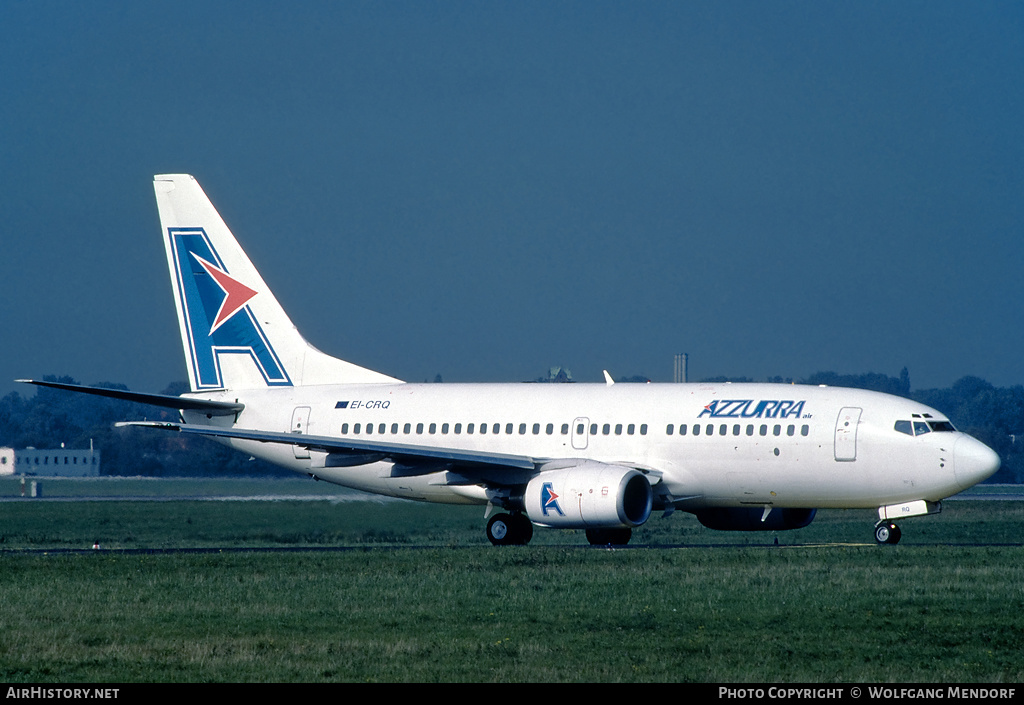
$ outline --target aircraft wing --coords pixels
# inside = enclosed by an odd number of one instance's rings
[[[181,397],[172,395],[150,394],[98,387],[27,379],[19,379],[15,382],[25,383],[75,392],[84,393],[179,410],[184,409],[199,411],[215,416],[235,415],[244,409],[244,404],[236,402],[221,402],[197,398]]]
[[[425,472],[435,472],[439,463],[449,463],[464,469],[481,468],[511,468],[536,472],[545,460],[527,456],[480,451],[471,451],[432,446],[426,446],[283,432],[277,432],[204,425],[161,422],[119,422],[116,427],[137,426],[170,430],[209,437],[232,438],[262,442],[301,446],[312,451],[326,452],[328,467],[332,467],[330,455],[339,455],[335,468],[345,466],[345,457],[370,454],[377,454],[380,461],[386,459],[412,467],[423,466]]]

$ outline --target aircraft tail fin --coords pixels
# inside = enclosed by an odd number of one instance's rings
[[[401,381],[327,355],[310,345],[295,327],[194,177],[182,175],[155,175],[154,186],[184,352],[192,391],[243,389],[338,383],[392,383]]]

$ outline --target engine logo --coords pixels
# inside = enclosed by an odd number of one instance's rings
[[[560,516],[564,516],[564,512],[561,509],[558,503],[559,495],[553,491],[553,483],[543,483],[541,491],[541,506],[544,517],[549,514],[549,510],[556,512]]]

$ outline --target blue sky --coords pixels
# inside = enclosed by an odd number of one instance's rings
[[[539,377],[552,365],[567,365],[579,381],[601,381],[601,370],[671,382],[673,354],[689,352],[691,376],[803,377],[820,370],[897,374],[907,365],[914,388],[942,387],[969,373],[1001,386],[1024,384],[1024,129],[1024,6],[1017,2],[174,2],[10,2],[0,3],[0,244],[1,394],[20,388],[12,379],[66,373],[83,382],[116,381],[146,392],[186,377],[151,185],[153,173],[194,173],[308,340],[328,353],[409,381],[517,381]]]

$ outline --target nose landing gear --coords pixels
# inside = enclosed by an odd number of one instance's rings
[[[883,521],[875,526],[875,539],[880,544],[897,544],[901,537],[901,530],[896,524],[890,521]]]

